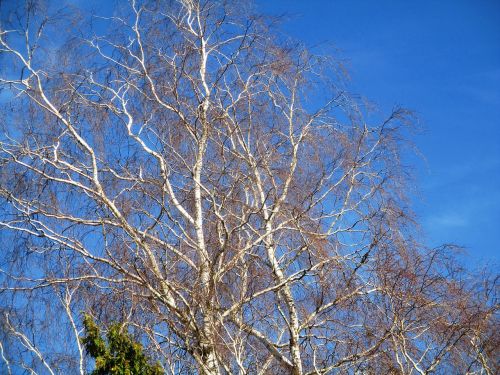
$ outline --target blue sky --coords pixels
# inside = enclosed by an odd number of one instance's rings
[[[257,8],[266,13],[287,15],[281,28],[285,33],[324,53],[330,51],[346,62],[350,78],[349,88],[352,93],[365,96],[387,113],[397,104],[416,111],[422,131],[413,138],[423,157],[412,159],[419,193],[414,195],[413,206],[426,234],[425,242],[432,247],[445,243],[455,243],[466,247],[470,256],[475,262],[483,263],[500,260],[500,87],[500,0],[425,0],[421,1],[371,0],[256,0]],[[96,0],[86,0],[85,5],[105,14],[114,2],[103,3]]]
[[[416,111],[422,131],[413,139],[424,158],[413,161],[419,194],[415,194],[413,204],[426,235],[426,243],[433,246],[445,243],[454,243],[465,246],[473,263],[482,264],[499,260],[500,226],[500,1],[492,0],[399,1],[339,0],[257,0],[258,8],[268,13],[288,15],[283,27],[286,33],[312,46],[334,44],[339,57],[346,60],[351,79],[349,86],[353,93],[363,95],[378,105],[381,110],[389,111],[396,104]]]

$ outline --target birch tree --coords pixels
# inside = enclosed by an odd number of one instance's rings
[[[417,239],[419,233],[405,195],[410,187],[401,159],[412,116],[401,107],[384,117],[370,116],[360,101],[347,94],[338,65],[329,57],[314,55],[300,44],[281,35],[271,19],[258,14],[245,2],[206,0],[132,1],[103,14],[79,13],[71,6],[35,1],[3,5],[0,38],[1,129],[0,134],[0,231],[2,246],[0,269],[1,331],[0,355],[7,373],[86,373],[93,367],[81,344],[83,311],[105,327],[123,323],[167,374],[414,374],[447,373],[494,374],[498,372],[498,312],[495,297],[497,286],[495,275],[472,275],[458,266],[449,247],[426,249]]]

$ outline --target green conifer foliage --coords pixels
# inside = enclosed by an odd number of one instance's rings
[[[123,325],[118,323],[111,325],[106,336],[106,341],[101,335],[100,328],[90,316],[86,315],[83,320],[86,335],[80,339],[88,354],[95,359],[95,368],[90,375],[163,375],[164,371],[159,363],[151,364],[151,360],[143,353],[143,348],[141,344],[136,342],[127,332],[123,332]]]

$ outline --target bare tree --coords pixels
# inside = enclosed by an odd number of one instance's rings
[[[7,373],[84,373],[91,367],[80,341],[83,311],[90,313],[105,326],[115,321],[125,322],[150,353],[171,374],[324,374],[328,373],[399,374],[457,373],[494,374],[498,372],[498,318],[495,276],[473,276],[458,267],[449,248],[427,250],[414,239],[418,231],[406,203],[407,176],[400,160],[410,113],[398,108],[380,122],[371,121],[360,103],[345,92],[336,64],[273,32],[273,20],[255,15],[246,2],[199,0],[134,1],[108,15],[77,14],[73,8],[54,9],[54,4],[32,1],[4,12],[0,32],[1,133],[0,144],[0,232],[2,239],[0,290],[3,306],[0,354]]]

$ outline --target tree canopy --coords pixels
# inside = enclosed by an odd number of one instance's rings
[[[316,54],[280,33],[275,19],[258,13],[247,1],[203,0],[134,0],[107,4],[96,15],[79,2],[24,1],[1,4],[0,45],[0,231],[3,247],[0,256],[0,296],[1,300],[0,361],[8,373],[86,374],[96,362],[96,373],[239,374],[494,374],[498,372],[498,277],[491,271],[472,272],[456,262],[454,246],[430,248],[420,241],[421,233],[407,198],[413,185],[404,162],[414,121],[411,112],[399,107],[388,113],[373,112],[363,101],[349,93],[341,64],[331,57]],[[133,327],[134,340],[115,322]],[[94,318],[81,322],[82,310]],[[98,327],[109,333],[104,340]]]
[[[98,326],[90,316],[86,315],[83,322],[85,335],[81,340],[87,352],[95,361],[95,368],[90,375],[161,375],[164,373],[159,363],[154,364],[150,364],[151,360],[144,354],[142,345],[136,342],[127,332],[123,332],[124,328],[122,324],[116,323],[111,325],[106,336],[107,340],[102,337],[101,332]]]

